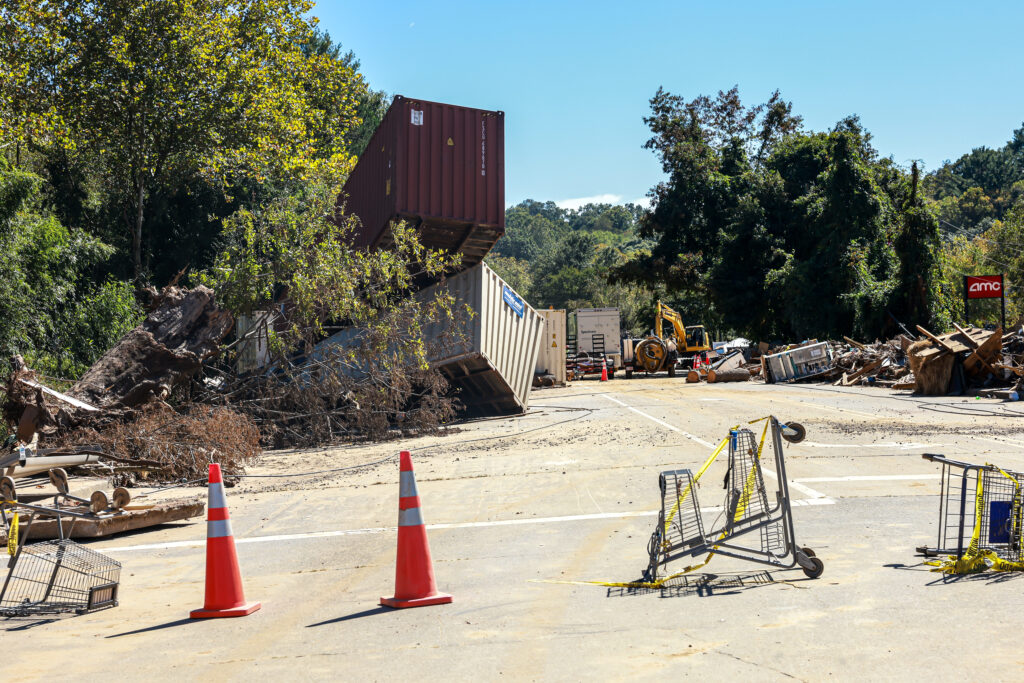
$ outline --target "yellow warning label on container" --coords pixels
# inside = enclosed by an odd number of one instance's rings
[[[553,341],[552,344],[552,348],[557,348],[557,343]]]
[[[447,140],[447,145],[450,146],[454,146],[454,142],[452,138],[450,136]]]

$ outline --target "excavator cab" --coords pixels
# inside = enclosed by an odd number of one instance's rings
[[[711,347],[708,335],[705,329],[701,324],[694,326],[689,326],[685,327],[685,351],[690,352],[699,352],[709,350]]]

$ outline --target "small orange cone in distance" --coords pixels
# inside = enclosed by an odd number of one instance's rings
[[[608,381],[607,365],[607,361],[603,357],[602,362],[601,379],[600,381],[604,382]]]
[[[205,602],[202,609],[193,610],[190,614],[191,619],[246,616],[260,609],[261,604],[257,602],[247,603],[244,596],[242,582],[226,501],[219,464],[211,463],[209,469]]]
[[[451,595],[438,592],[435,581],[431,556],[409,451],[402,451],[400,455],[400,492],[395,593],[393,597],[380,597],[380,604],[394,608],[405,608],[450,603],[453,599]]]

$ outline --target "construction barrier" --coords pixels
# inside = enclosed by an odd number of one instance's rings
[[[244,596],[242,581],[223,485],[220,464],[209,464],[206,566],[206,574],[204,607],[190,612],[191,619],[246,616],[262,608],[260,602],[247,602]]]
[[[400,453],[400,487],[395,592],[392,597],[380,597],[380,604],[394,608],[405,608],[450,603],[453,599],[451,595],[438,592],[436,585],[431,556],[410,454],[407,450]]]

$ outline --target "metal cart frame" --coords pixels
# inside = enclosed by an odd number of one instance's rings
[[[791,502],[782,446],[783,439],[795,444],[803,439],[805,431],[799,424],[785,425],[770,415],[766,429],[771,431],[777,489],[771,502],[765,484],[761,458],[764,439],[759,445],[750,429],[733,429],[728,437],[729,467],[726,477],[725,522],[720,526],[706,531],[695,486],[721,450],[721,445],[695,476],[689,469],[663,471],[658,479],[663,501],[657,526],[649,542],[649,563],[644,580],[657,581],[659,568],[674,560],[709,553],[703,564],[685,568],[681,574],[700,567],[717,554],[785,569],[800,566],[808,577],[816,578],[822,574],[824,566],[811,549],[799,547],[795,539]],[[759,542],[746,544],[741,539],[755,535]]]
[[[1002,559],[1015,562],[1024,561],[1024,485],[1024,473],[1006,470],[990,464],[980,465],[954,460],[940,454],[923,454],[922,458],[942,465],[937,543],[935,547],[920,546],[917,552],[928,557],[947,555],[962,560],[971,548],[975,529],[977,533],[975,552],[992,551]],[[981,484],[980,496],[978,489],[979,479]]]

